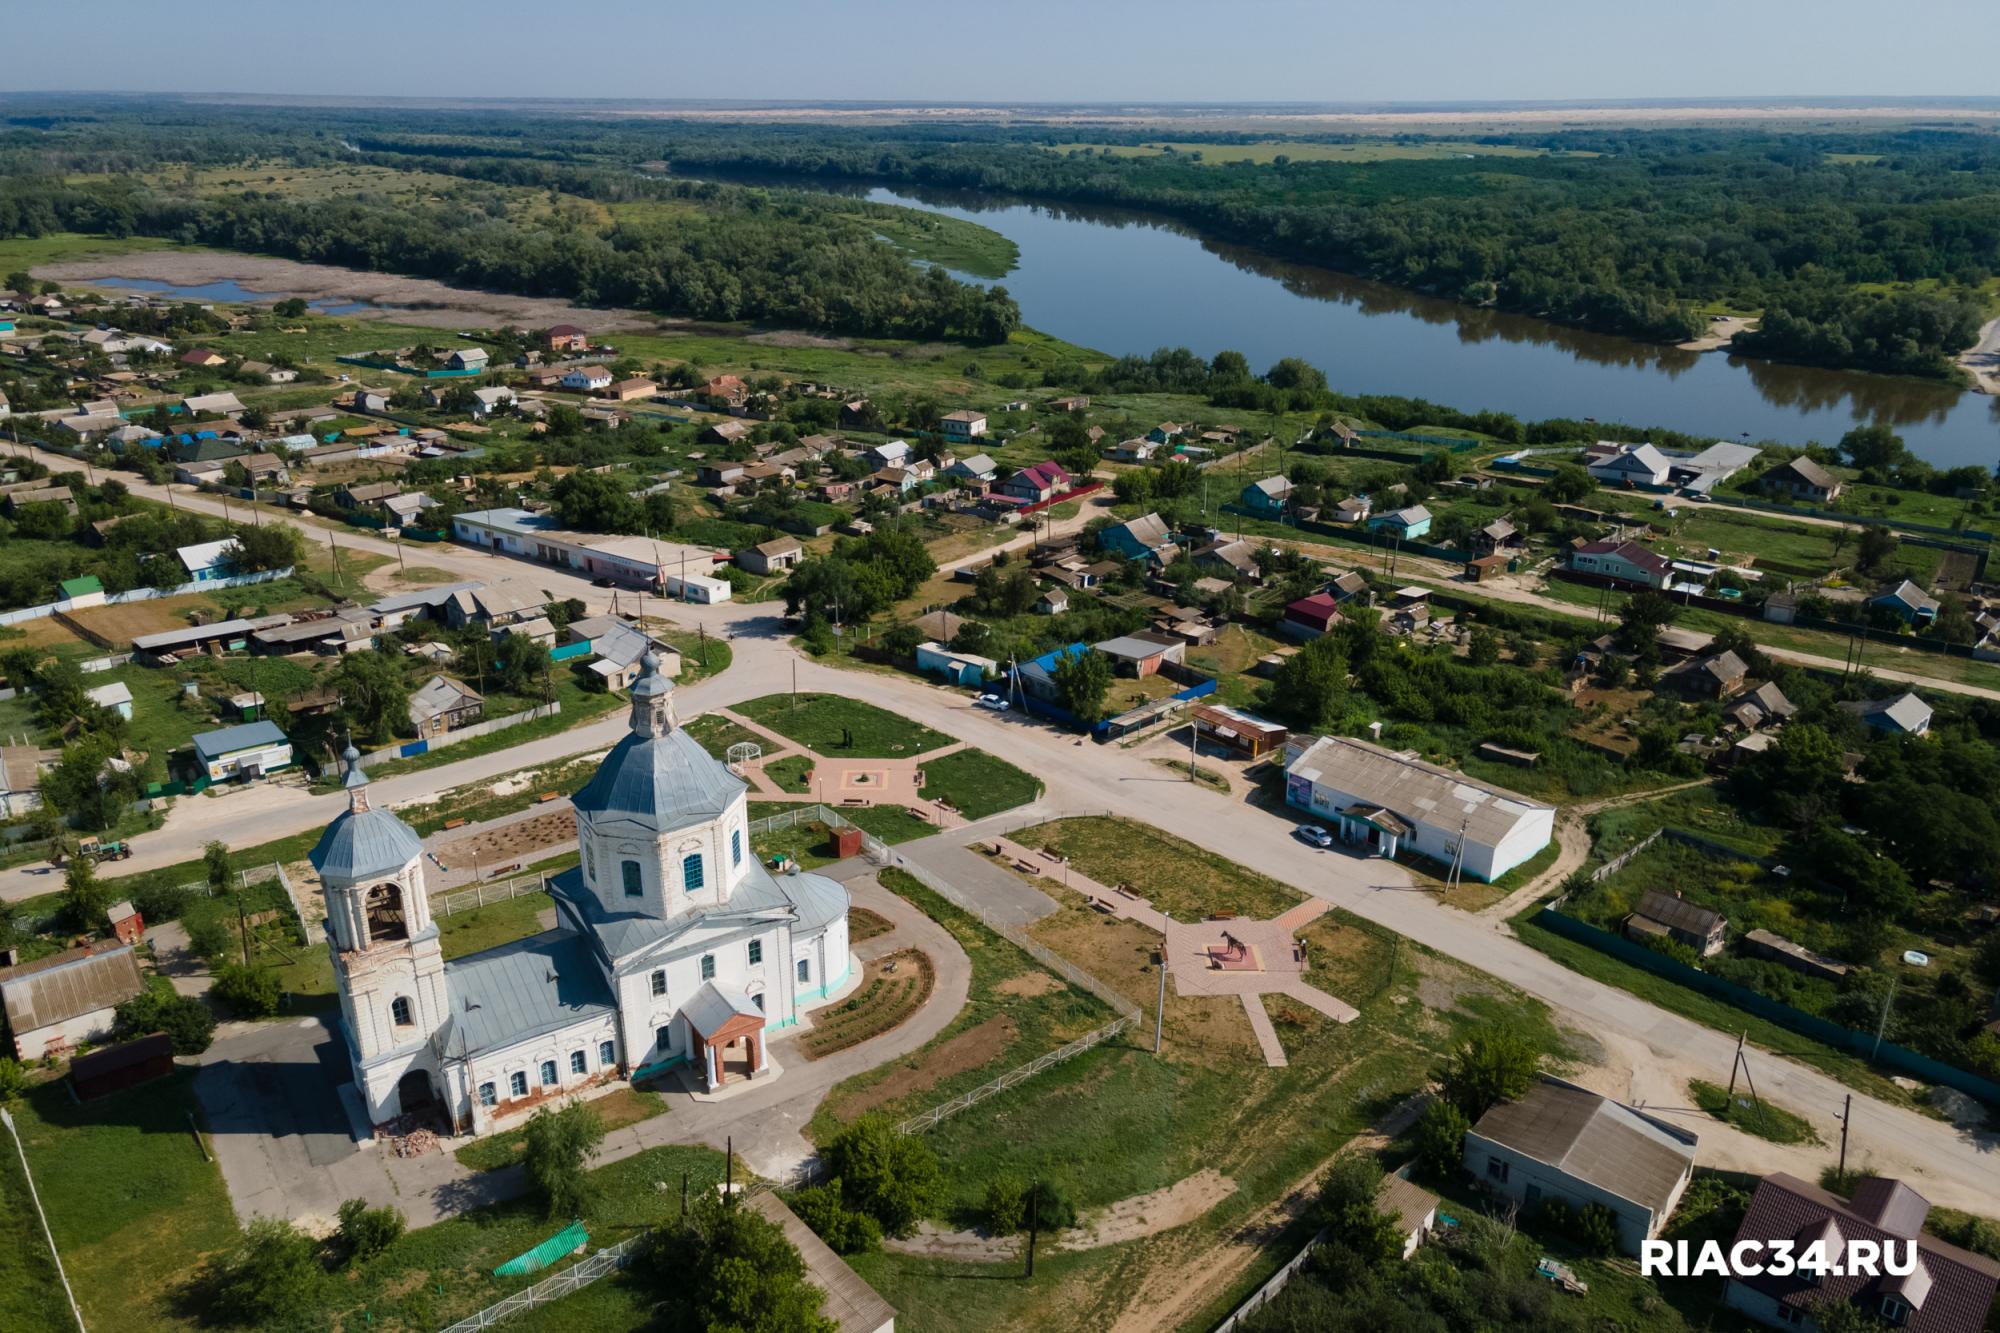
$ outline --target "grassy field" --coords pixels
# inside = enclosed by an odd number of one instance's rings
[[[1298,890],[1147,825],[1117,818],[1089,817],[1052,821],[1013,834],[1015,841],[1063,855],[1077,871],[1111,888],[1127,883],[1158,908],[1186,921],[1225,911],[1260,919],[1273,917],[1305,900]]]
[[[436,918],[443,957],[448,960],[479,952],[541,933],[538,914],[550,908],[550,899],[539,891],[481,907]]]
[[[954,738],[861,701],[825,694],[778,694],[735,705],[735,712],[821,755],[854,758],[910,757],[951,744]]]
[[[55,1329],[69,1327],[73,1321],[58,1273],[55,1258],[30,1200],[28,1185],[13,1140],[0,1134],[0,1329]]]
[[[865,213],[878,235],[919,262],[937,265],[976,277],[992,279],[1004,278],[1019,262],[1019,245],[997,231],[966,220],[924,210],[874,204]]]
[[[784,791],[804,794],[810,791],[809,777],[815,766],[815,761],[807,756],[794,754],[763,765],[762,771]]]
[[[1041,783],[1030,774],[982,750],[968,747],[923,764],[924,783],[918,794],[926,800],[944,800],[968,820],[975,821],[1033,801],[1041,795]]]
[[[1821,1140],[1809,1121],[1794,1113],[1752,1096],[1741,1088],[1733,1097],[1726,1087],[1702,1080],[1692,1080],[1689,1084],[1689,1092],[1696,1105],[1709,1114],[1747,1133],[1783,1144],[1807,1143],[1818,1144]]]
[[[203,1258],[232,1244],[237,1226],[218,1168],[206,1159],[192,1129],[194,1071],[183,1069],[165,1080],[85,1104],[75,1103],[62,1083],[43,1084],[13,1110],[55,1239],[90,1329],[142,1333],[191,1326],[175,1308],[175,1287]]]

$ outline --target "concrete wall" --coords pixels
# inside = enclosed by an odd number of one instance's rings
[[[53,1047],[73,1051],[85,1042],[99,1042],[111,1036],[115,1019],[115,1008],[105,1008],[57,1023],[15,1034],[14,1047],[18,1059],[22,1061],[39,1060]]]
[[[1647,1208],[1545,1164],[1533,1160],[1470,1131],[1465,1138],[1464,1165],[1480,1182],[1530,1207],[1529,1188],[1538,1190],[1534,1203],[1557,1197],[1576,1210],[1594,1203],[1608,1207],[1618,1219],[1620,1251],[1636,1257],[1643,1241],[1652,1237],[1670,1214],[1691,1177],[1691,1167],[1684,1172],[1665,1208],[1657,1215]],[[1495,1158],[1507,1164],[1507,1180],[1501,1181],[1492,1176],[1489,1165]]]

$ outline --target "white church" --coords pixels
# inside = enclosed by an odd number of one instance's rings
[[[822,875],[769,873],[747,845],[746,784],[677,725],[671,688],[654,654],[631,690],[631,729],[574,798],[582,864],[549,880],[558,926],[551,932],[446,962],[427,903],[421,840],[389,810],[370,808],[366,775],[352,747],[346,753],[349,808],[329,826],[310,855],[327,897],[326,925],[356,1084],[371,1122],[380,1126],[405,1113],[437,1113],[458,1132],[480,1133],[553,1097],[624,1078],[643,1078],[684,1064],[702,1089],[770,1072],[765,1035],[844,992],[857,972],[848,939],[846,888]]]

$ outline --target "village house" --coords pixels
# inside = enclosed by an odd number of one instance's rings
[[[624,402],[651,399],[658,391],[658,385],[652,380],[640,376],[615,382],[603,391],[605,397],[614,401]]]
[[[1679,673],[1683,687],[1690,693],[1701,697],[1725,700],[1744,689],[1749,671],[1748,665],[1732,650],[1700,659]]]
[[[1263,517],[1280,517],[1286,512],[1294,487],[1292,482],[1284,476],[1273,476],[1246,485],[1240,493],[1241,504],[1252,514]]]
[[[473,347],[453,350],[446,358],[447,368],[460,371],[483,372],[487,367],[490,358],[488,353],[484,348]]]
[[[1171,445],[1185,433],[1183,424],[1167,421],[1158,424],[1149,431],[1146,438],[1158,445]]]
[[[476,418],[484,418],[516,406],[518,400],[514,390],[505,386],[492,386],[473,390],[471,411]]]
[[[408,715],[420,738],[431,739],[480,720],[484,705],[483,697],[465,683],[437,673],[410,695]]]
[[[1637,907],[1627,916],[1624,929],[1627,936],[1642,943],[1654,938],[1665,938],[1694,950],[1700,957],[1712,957],[1725,948],[1727,919],[1723,915],[1688,901],[1678,893],[1670,894],[1657,890],[1649,890],[1643,894]]]
[[[196,766],[209,782],[241,779],[254,780],[293,763],[292,744],[274,723],[264,720],[196,734],[192,740]]]
[[[572,367],[564,372],[559,381],[560,387],[573,392],[592,393],[608,388],[615,380],[609,368],[594,364]]]
[[[245,412],[246,408],[233,392],[224,392],[194,396],[183,399],[181,404],[185,412],[194,417],[216,416],[235,417]]]
[[[1242,579],[1255,583],[1261,576],[1257,548],[1249,540],[1219,538],[1194,550],[1192,558],[1198,567],[1214,571],[1232,579]]]
[[[1612,445],[1609,453],[1595,452],[1586,469],[1591,476],[1606,486],[1664,486],[1668,480],[1671,465],[1665,454],[1649,443]]]
[[[1109,554],[1128,560],[1149,560],[1164,564],[1170,562],[1178,549],[1166,524],[1157,513],[1149,513],[1123,523],[1106,528],[1097,533],[1101,548]]]
[[[1050,410],[1060,412],[1075,413],[1087,410],[1091,401],[1087,395],[1069,395],[1050,399],[1047,405]]]
[[[968,409],[960,409],[943,415],[940,419],[941,430],[946,439],[961,443],[983,436],[987,430],[987,416],[983,413]]]
[[[215,541],[194,544],[176,549],[176,555],[186,570],[190,582],[207,582],[226,577],[233,572],[233,562],[239,549],[236,540],[232,537]]]
[[[219,352],[206,348],[196,348],[181,354],[177,359],[180,364],[194,368],[211,368],[227,364],[228,358]]]
[[[1858,1311],[1867,1324],[1922,1333],[1981,1333],[1988,1325],[1988,1315],[2000,1278],[2000,1263],[1937,1239],[1924,1229],[1932,1205],[1903,1181],[1872,1176],[1859,1181],[1849,1201],[1782,1171],[1761,1178],[1730,1244],[1760,1243],[1767,1254],[1780,1242],[1790,1242],[1800,1253],[1817,1241],[1840,1271],[1823,1274],[1762,1272],[1725,1278],[1722,1301],[1732,1309],[1777,1329],[1816,1328],[1823,1311],[1841,1307]],[[1859,1272],[1839,1260],[1859,1242],[1875,1246],[1881,1253],[1915,1248],[1913,1272]]]
[[[1305,639],[1316,638],[1330,632],[1339,621],[1338,602],[1329,592],[1319,592],[1288,604],[1278,625],[1280,631],[1294,638]]]
[[[360,388],[356,388],[349,397],[348,404],[351,410],[360,413],[387,413],[390,409],[390,395],[383,391]]]
[[[705,383],[701,390],[701,397],[720,404],[730,410],[740,410],[747,402],[749,391],[747,386],[741,378],[732,374],[724,374],[713,377]]]
[[[643,669],[645,657],[650,653],[660,660],[662,674],[669,678],[678,677],[682,667],[682,659],[678,650],[646,633],[627,621],[611,615],[598,615],[571,622],[566,628],[567,643],[588,643],[593,657],[587,668],[615,692],[627,689],[637,680]]]
[[[1048,460],[1021,470],[1003,482],[996,488],[999,494],[1026,504],[1040,503],[1067,492],[1072,488],[1071,476],[1058,463]]]
[[[1224,750],[1237,757],[1253,760],[1283,749],[1289,738],[1288,728],[1226,705],[1199,702],[1191,707],[1190,712],[1199,742]]]
[[[956,459],[944,468],[945,473],[950,477],[972,482],[987,483],[992,482],[997,473],[997,467],[991,457],[984,453],[977,453],[962,459]]]
[[[88,944],[0,970],[0,1010],[4,1012],[12,1057],[23,1062],[66,1058],[84,1045],[105,1041],[115,1029],[115,1007],[139,994],[145,985],[137,954],[131,945]]]
[[[936,641],[926,641],[918,646],[915,653],[916,668],[921,672],[938,677],[948,684],[975,687],[982,686],[986,680],[999,674],[999,664],[993,659],[975,654],[955,651]]]
[[[1180,639],[1150,631],[1141,631],[1094,644],[1094,651],[1110,659],[1117,674],[1143,678],[1159,673],[1166,664],[1178,664],[1184,661],[1186,644]]]
[[[1896,734],[1922,736],[1928,734],[1933,716],[1933,709],[1913,692],[1907,691],[1893,698],[1843,703],[1841,707],[1855,714],[1871,729]]]
[[[1432,524],[1432,513],[1422,505],[1414,505],[1379,515],[1367,520],[1367,530],[1407,540],[1417,540],[1428,534]]]
[[[340,508],[356,511],[372,510],[389,498],[400,493],[402,489],[400,483],[392,481],[351,484],[340,488],[334,494],[334,502]]]
[[[1129,463],[1140,463],[1150,461],[1164,445],[1146,438],[1132,438],[1121,442],[1107,451],[1106,457],[1113,461]]]
[[[1372,500],[1367,495],[1349,496],[1337,503],[1331,515],[1333,521],[1342,524],[1355,524],[1364,523],[1372,512]]]
[[[1525,538],[1509,520],[1505,517],[1496,519],[1480,528],[1472,535],[1471,549],[1481,557],[1517,551],[1525,545]]]
[[[1767,493],[1824,504],[1837,498],[1845,485],[1839,478],[1811,458],[1802,455],[1771,468],[1756,480],[1757,487]]]
[[[1767,725],[1779,725],[1796,711],[1796,706],[1784,695],[1775,682],[1765,682],[1735,702],[1727,711],[1730,717],[1747,730],[1754,730]]]
[[[545,342],[548,350],[554,352],[586,352],[589,347],[589,336],[586,330],[573,324],[565,323],[550,327],[545,333]]]
[[[771,575],[790,569],[803,559],[804,547],[796,537],[782,537],[752,546],[738,549],[735,553],[735,562],[749,573],[761,575]]]
[[[1895,586],[1869,600],[1868,604],[1912,627],[1920,627],[1934,621],[1940,609],[1939,601],[1909,580],[1905,578]]]
[[[1554,808],[1447,768],[1355,738],[1325,737],[1291,744],[1299,750],[1285,774],[1287,803],[1336,822],[1340,840],[1390,858],[1408,850],[1447,865],[1456,862],[1464,874],[1489,882],[1536,855],[1553,838]]]
[[[1033,609],[1038,614],[1057,615],[1066,613],[1069,607],[1069,596],[1067,590],[1058,586],[1044,589],[1038,598]]]
[[[1619,1251],[1628,1255],[1639,1255],[1643,1242],[1656,1237],[1692,1179],[1697,1135],[1580,1087],[1545,1075],[1518,1099],[1500,1102],[1487,1111],[1464,1137],[1463,1167],[1488,1188],[1528,1206],[1551,1199],[1563,1202],[1575,1213],[1594,1203],[1609,1209],[1617,1221]]]
[[[1664,557],[1635,542],[1617,542],[1598,540],[1573,547],[1567,552],[1566,563],[1569,570],[1596,578],[1655,589],[1664,587],[1671,573],[1671,563]]]

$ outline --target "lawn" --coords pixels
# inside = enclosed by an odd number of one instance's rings
[[[663,1096],[655,1091],[626,1086],[590,1100],[588,1104],[608,1131],[666,1114],[669,1108]],[[474,1171],[488,1171],[511,1165],[518,1161],[525,1142],[524,1129],[517,1128],[479,1138],[455,1151],[454,1155],[460,1164]]]
[[[944,800],[968,820],[979,820],[1038,799],[1042,790],[1040,782],[1025,771],[983,751],[969,747],[923,763],[924,784],[919,793],[925,800]]]
[[[767,739],[731,720],[718,714],[705,714],[683,722],[683,729],[717,759],[727,761],[729,747],[739,743],[748,743],[768,748],[770,743]]]
[[[776,694],[738,704],[733,711],[825,757],[912,757],[951,744],[954,738],[872,705],[835,694]]]
[[[784,791],[796,793],[808,793],[811,789],[809,777],[815,766],[815,761],[808,756],[793,754],[763,765],[763,772]]]
[[[28,1186],[13,1139],[0,1134],[0,1199],[6,1202],[0,1209],[0,1329],[56,1329],[71,1326],[73,1319],[60,1282],[55,1259],[30,1200]]]
[[[1226,911],[1259,919],[1274,917],[1303,901],[1305,896],[1290,886],[1236,864],[1174,836],[1132,821],[1103,816],[1059,820],[1034,826],[1013,835],[1017,842],[1063,855],[1077,871],[1111,888],[1125,883],[1157,907],[1184,921]]]
[[[837,860],[831,838],[831,826],[815,817],[753,835],[753,850],[767,863],[776,856],[790,856],[802,869],[813,870]],[[908,808],[897,804],[843,809],[839,814],[871,836],[891,845],[936,833],[936,826],[912,815]],[[790,802],[750,802],[749,815],[753,821],[801,809]]]
[[[1689,1091],[1696,1105],[1709,1114],[1747,1133],[1783,1144],[1807,1143],[1818,1145],[1821,1140],[1809,1121],[1798,1115],[1758,1098],[1745,1087],[1739,1088],[1733,1096],[1727,1087],[1701,1080],[1690,1080]]]
[[[443,956],[447,961],[542,933],[537,914],[550,908],[550,901],[545,893],[533,892],[481,907],[436,918]]]
[[[57,1245],[89,1328],[110,1333],[189,1327],[174,1308],[174,1288],[205,1257],[235,1242],[237,1225],[218,1167],[206,1159],[193,1131],[193,1070],[183,1069],[164,1080],[82,1105],[73,1101],[64,1082],[43,1085],[14,1107],[14,1114]]]

